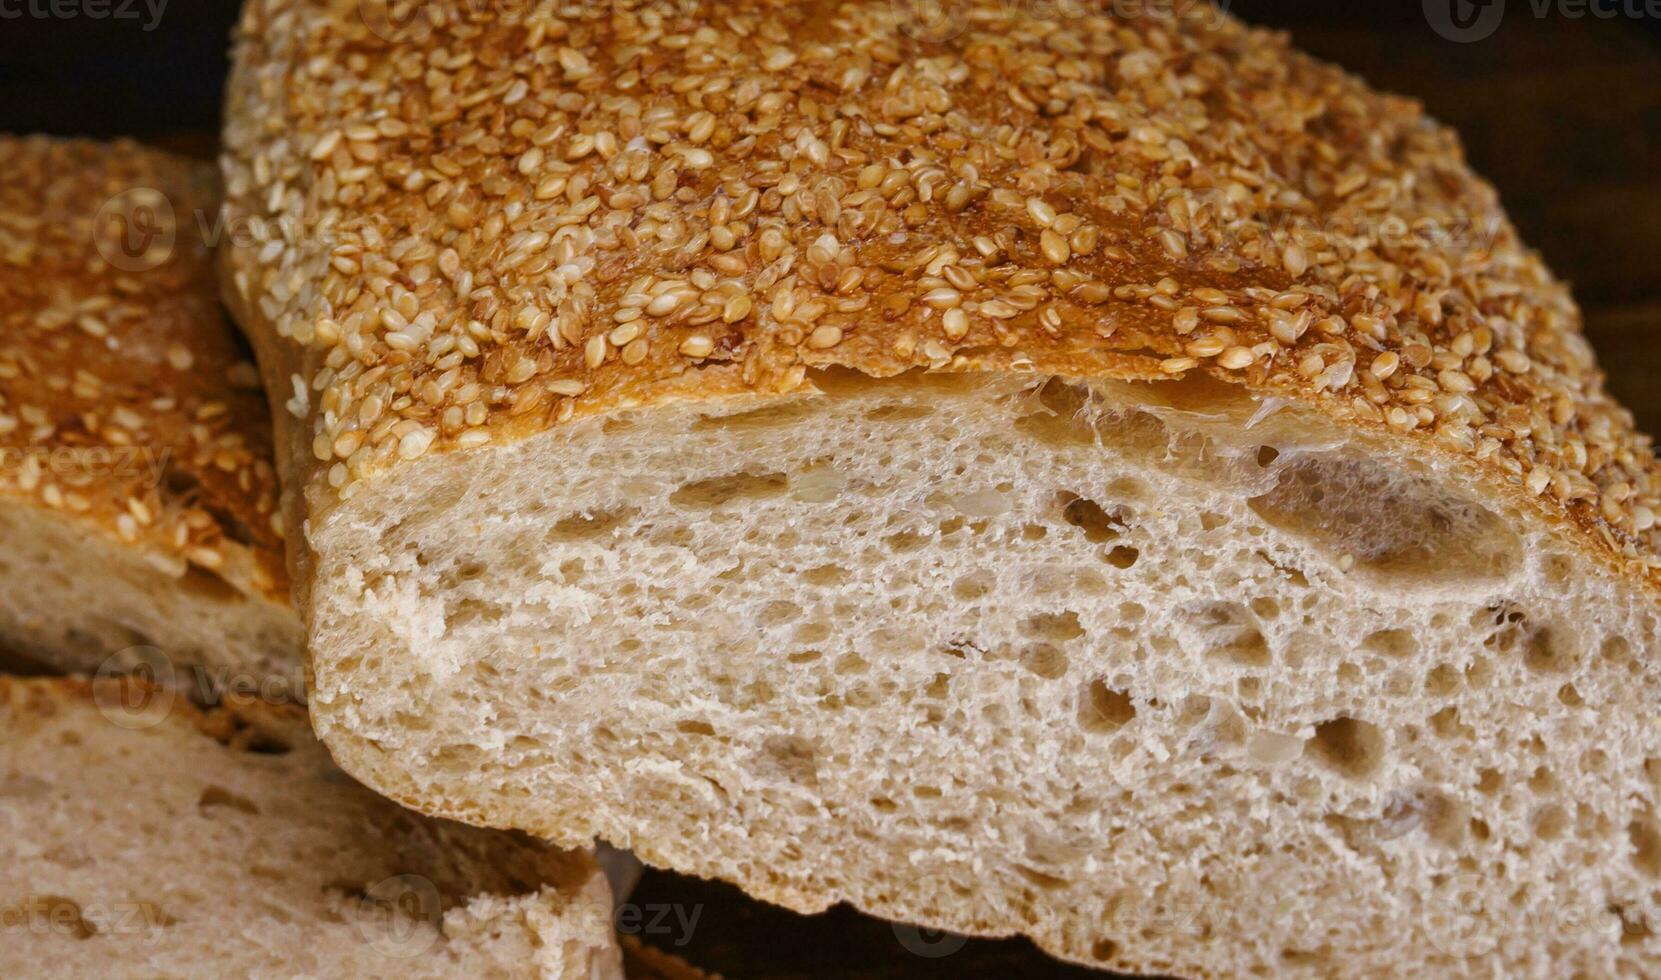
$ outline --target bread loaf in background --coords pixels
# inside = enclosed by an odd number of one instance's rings
[[[597,836],[677,871],[721,878],[802,912],[844,902],[902,921],[984,935],[1028,934],[1053,955],[1105,968],[1198,976],[1641,975],[1661,956],[1661,727],[1656,724],[1661,483],[1650,443],[1606,392],[1570,296],[1518,237],[1450,134],[1419,111],[1206,6],[846,3],[574,3],[558,9],[428,3],[410,20],[367,19],[325,0],[252,0],[237,35],[224,160],[230,215],[264,233],[221,257],[228,301],[252,339],[273,400],[296,596],[308,629],[316,728],[344,767],[385,794],[429,813],[581,843]]]
[[[522,836],[419,817],[370,793],[340,772],[312,737],[302,710],[234,699],[205,714],[171,692],[130,680],[0,679],[0,972],[7,976],[194,977],[515,977],[584,980],[622,976],[605,878],[585,853],[558,851]]]
[[[168,679],[303,697],[300,625],[288,603],[268,414],[254,365],[219,307],[209,245],[221,230],[214,168],[133,144],[0,136],[0,383],[0,643],[58,670],[83,671],[144,665]]]

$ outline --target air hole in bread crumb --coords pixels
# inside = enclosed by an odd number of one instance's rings
[[[892,552],[898,554],[906,554],[922,550],[933,542],[933,536],[907,531],[902,531],[883,538],[883,544]]]
[[[991,593],[996,583],[995,576],[989,571],[978,571],[960,577],[953,583],[952,590],[954,597],[962,601],[971,601],[979,599]]]
[[[869,662],[855,652],[848,652],[837,659],[833,665],[834,672],[843,675],[851,675],[864,673],[869,667]]]
[[[1046,613],[1033,615],[1027,619],[1023,625],[1026,634],[1035,638],[1055,642],[1066,642],[1083,636],[1085,632],[1076,613],[1071,611],[1064,611],[1059,613]]]
[[[1523,563],[1522,540],[1501,516],[1471,501],[1451,496],[1426,477],[1403,473],[1368,458],[1304,455],[1282,466],[1274,490],[1249,501],[1249,506],[1268,524],[1323,549],[1335,563],[1351,557],[1357,568],[1418,581],[1460,581],[1501,579],[1510,575]]]
[[[865,413],[865,419],[876,422],[912,422],[928,418],[933,414],[933,410],[927,406],[911,404],[887,404],[870,410]]]
[[[1095,941],[1092,947],[1091,954],[1094,959],[1099,962],[1111,962],[1117,958],[1119,947],[1116,942],[1106,939]]]
[[[1088,684],[1080,703],[1078,714],[1080,726],[1088,732],[1105,733],[1115,731],[1132,721],[1136,715],[1136,709],[1129,694],[1123,691],[1112,689],[1103,680],[1096,680]]]
[[[1419,646],[1418,641],[1411,631],[1404,629],[1388,629],[1374,632],[1363,641],[1362,648],[1367,651],[1379,653],[1396,658],[1407,658],[1417,653]]]
[[[214,808],[227,808],[251,815],[259,815],[260,808],[251,800],[216,785],[210,785],[201,792],[198,801],[198,809],[205,817]]]
[[[824,564],[800,573],[802,580],[810,585],[823,588],[829,588],[839,586],[845,583],[849,576],[848,570],[840,565],[832,564]]]
[[[789,490],[789,478],[783,473],[756,474],[740,473],[689,483],[675,490],[668,499],[676,506],[698,509],[717,509],[731,503],[767,499],[782,495]]]
[[[1631,822],[1627,829],[1633,850],[1632,858],[1634,866],[1643,873],[1653,878],[1661,878],[1661,826],[1654,818],[1644,817]]]
[[[1529,638],[1525,655],[1525,663],[1532,670],[1542,673],[1563,673],[1571,669],[1577,657],[1570,639],[1562,630],[1548,626],[1535,630]]]
[[[1064,890],[1069,884],[1068,880],[1022,865],[1016,865],[1018,872],[1030,882],[1039,888],[1048,891]]]
[[[1349,778],[1358,779],[1369,777],[1381,769],[1384,752],[1384,737],[1377,727],[1369,723],[1348,717],[1340,717],[1317,725],[1310,747],[1315,758],[1331,770]]]
[[[1081,530],[1088,542],[1095,543],[1106,543],[1120,536],[1126,527],[1121,521],[1107,512],[1098,502],[1064,491],[1057,494],[1057,502],[1061,509],[1063,519],[1069,524]]]
[[[714,736],[715,728],[707,722],[696,720],[683,720],[676,725],[676,730],[682,733],[706,736]]]
[[[1569,816],[1563,808],[1554,804],[1548,804],[1538,809],[1533,816],[1533,829],[1536,837],[1545,841],[1557,840],[1569,826]]]
[[[1104,559],[1107,563],[1120,570],[1127,570],[1135,566],[1140,559],[1140,553],[1138,549],[1126,546],[1120,546],[1111,550]]]
[[[1257,625],[1252,613],[1245,607],[1237,603],[1215,603],[1189,613],[1189,620],[1205,652],[1210,656],[1243,666],[1261,667],[1270,664],[1271,652],[1267,639]]]
[[[817,786],[817,766],[815,745],[808,739],[796,736],[776,735],[763,740],[763,751],[774,772],[787,778],[798,785]]]
[[[606,536],[639,513],[636,508],[626,508],[573,514],[554,523],[545,534],[545,542],[550,545],[574,543]]]
[[[1628,640],[1621,636],[1611,636],[1604,641],[1601,648],[1601,656],[1613,663],[1620,664],[1631,660],[1633,656],[1633,646]]]
[[[756,619],[757,625],[765,628],[781,626],[799,619],[802,614],[802,608],[795,603],[784,600],[775,600],[766,604],[759,612]]]
[[[1049,643],[1039,643],[1027,647],[1020,655],[1019,662],[1026,670],[1043,679],[1052,680],[1065,676],[1069,667],[1069,658],[1056,646]]]

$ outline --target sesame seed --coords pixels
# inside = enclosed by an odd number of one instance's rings
[[[1373,376],[1380,380],[1386,380],[1395,374],[1400,365],[1400,356],[1393,351],[1386,351],[1377,356],[1372,363],[1370,371]]]
[[[1215,337],[1206,337],[1188,343],[1185,347],[1187,354],[1194,358],[1200,359],[1217,357],[1227,349],[1227,345],[1222,339]]]
[[[943,314],[942,323],[946,336],[952,340],[960,340],[967,334],[969,326],[969,319],[966,313],[960,308],[953,307]]]
[[[842,342],[844,332],[838,327],[826,325],[818,327],[811,332],[807,339],[807,345],[811,348],[820,350],[832,348]]]
[[[418,459],[426,453],[434,441],[436,435],[432,430],[418,427],[399,438],[398,453],[403,460],[411,460]]]
[[[1053,265],[1065,265],[1071,257],[1071,248],[1066,238],[1052,229],[1045,229],[1041,236],[1041,250],[1046,261]]]
[[[1047,229],[1057,220],[1057,213],[1054,208],[1042,199],[1035,197],[1030,197],[1024,203],[1029,216],[1042,228]]]
[[[1246,368],[1256,361],[1256,356],[1250,348],[1236,346],[1224,352],[1218,359],[1219,365],[1229,370],[1240,370]]]
[[[553,394],[566,397],[574,397],[580,395],[585,391],[586,387],[582,381],[575,379],[560,379],[549,382],[547,389]]]
[[[678,348],[680,353],[690,358],[699,359],[708,357],[713,351],[714,347],[713,340],[705,334],[694,334],[684,339]]]
[[[952,309],[958,307],[962,300],[962,294],[957,290],[950,287],[939,287],[923,295],[921,301],[938,309]]]

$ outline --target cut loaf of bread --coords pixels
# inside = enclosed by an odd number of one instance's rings
[[[473,828],[412,814],[362,788],[337,769],[311,734],[300,709],[236,701],[204,714],[164,690],[133,681],[25,680],[0,678],[0,973],[9,977],[530,977],[588,980],[622,976],[604,876],[585,853],[558,851],[518,834]]]
[[[253,0],[237,36],[224,160],[231,214],[262,233],[222,258],[227,298],[253,339],[275,406],[296,593],[309,630],[315,725],[343,766],[385,794],[430,813],[582,843],[593,836],[805,912],[843,901],[895,919],[969,934],[1027,933],[1054,955],[1107,968],[1204,976],[1596,976],[1649,974],[1661,953],[1659,472],[1650,445],[1606,392],[1569,295],[1522,244],[1450,135],[1418,110],[1200,4],[1175,17],[1153,5],[950,3],[936,21],[897,3],[573,3],[558,12],[427,3],[409,22],[364,21],[320,0]]]
[[[302,694],[301,626],[288,603],[268,413],[253,366],[218,304],[207,238],[218,226],[218,194],[212,168],[131,144],[0,136],[0,359],[0,643],[64,671],[145,665],[179,681]]]

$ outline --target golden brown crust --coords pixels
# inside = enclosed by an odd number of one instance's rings
[[[287,603],[268,414],[255,373],[218,308],[207,236],[217,221],[217,187],[211,168],[133,144],[0,137],[0,324],[0,495],[66,514],[131,546],[212,571],[247,593]]]
[[[890,0],[580,3],[561,8],[424,3],[406,20],[360,16],[357,5],[327,0],[254,0],[239,30],[226,142],[232,213],[267,223],[226,261],[229,283],[294,420],[297,477],[313,517],[400,461],[522,437],[577,416],[673,397],[798,390],[809,367],[846,366],[880,377],[908,370],[1029,370],[1083,377],[1145,378],[1202,372],[1314,404],[1339,423],[1394,435],[1480,472],[1496,492],[1528,499],[1549,519],[1572,522],[1591,549],[1661,582],[1661,468],[1628,414],[1609,398],[1568,293],[1518,240],[1490,189],[1468,170],[1456,139],[1420,111],[1199,4],[1114,17],[1111,4],[1031,5],[963,0],[934,21]]]

